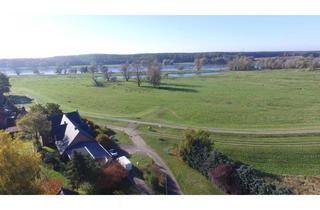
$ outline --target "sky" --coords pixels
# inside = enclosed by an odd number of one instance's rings
[[[320,16],[9,16],[0,18],[0,58],[26,58],[47,57],[63,55],[73,55],[95,53],[118,54],[171,52],[252,51],[265,51],[320,50]]]

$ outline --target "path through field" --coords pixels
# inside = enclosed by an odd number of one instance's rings
[[[212,128],[202,127],[196,127],[180,125],[172,124],[160,123],[144,121],[135,120],[123,118],[117,118],[101,116],[99,117],[93,116],[91,117],[97,118],[114,121],[131,123],[141,125],[147,125],[167,128],[180,129],[184,130],[190,128],[197,128],[207,130],[210,132],[215,133],[225,134],[246,135],[258,135],[264,136],[262,135],[275,136],[288,136],[309,135],[309,134],[316,135],[320,134],[320,128],[304,128],[298,129],[300,128],[290,129],[283,129],[275,130],[277,129],[259,130],[255,130],[233,129]]]
[[[183,194],[178,183],[175,178],[175,177],[172,172],[166,164],[158,154],[150,147],[146,144],[144,140],[136,129],[132,127],[109,126],[108,126],[111,129],[118,130],[126,133],[131,139],[136,147],[135,152],[139,151],[144,153],[151,157],[164,173],[167,174],[168,179],[167,180],[168,190],[168,194]]]

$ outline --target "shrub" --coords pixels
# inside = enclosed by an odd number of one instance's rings
[[[124,182],[128,176],[128,172],[117,162],[113,160],[108,166],[103,169],[101,174],[98,178],[96,183],[96,187],[97,187],[100,193],[111,193],[115,190],[121,187],[122,182]]]
[[[217,150],[213,149],[213,150],[210,154],[206,161],[204,162],[200,171],[203,175],[208,176],[208,174],[209,170],[216,167],[220,164],[229,164],[233,165],[235,163],[225,155]]]
[[[293,194],[293,193],[289,188],[285,187],[280,187],[280,188],[273,184],[266,183],[263,178],[263,174],[259,171],[250,167],[245,165],[242,165],[236,170],[239,177],[241,189],[242,189],[242,194],[253,194],[260,195],[264,194],[268,195],[273,194]]]
[[[94,183],[99,174],[101,169],[100,170],[100,165],[94,161],[91,157],[80,154],[81,153],[74,152],[72,157],[67,166],[67,177],[71,180],[71,184],[74,189],[79,187],[82,183],[87,182]]]
[[[63,185],[63,180],[61,179],[46,179],[48,180],[43,180],[41,184],[41,187],[43,191],[43,194],[48,195],[56,195],[59,191]]]
[[[100,143],[104,142],[113,141],[105,134],[101,134],[101,133],[96,136],[96,141]]]
[[[222,164],[224,163],[220,164],[216,167],[209,170],[209,176],[210,180],[223,190],[225,192],[229,194],[241,194],[241,190],[239,182],[239,179],[235,170],[233,166],[229,164]]]
[[[185,134],[185,136],[181,143],[179,147],[179,153],[183,160],[187,162],[190,166],[198,170],[202,169],[202,164],[206,161],[211,151],[213,146],[213,142],[211,138],[210,137],[210,133],[206,131],[200,130],[196,131],[192,130],[187,130]]]
[[[84,194],[89,195],[96,194],[96,190],[94,185],[92,183],[86,182],[82,182],[84,183],[80,184],[79,188],[79,192],[83,193]]]
[[[166,194],[166,174],[161,171],[159,167],[159,166],[154,163],[150,163],[144,170],[144,172],[143,177],[147,183],[152,189],[156,194]]]

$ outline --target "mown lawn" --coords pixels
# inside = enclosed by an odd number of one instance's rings
[[[266,172],[276,174],[301,175],[320,176],[320,149],[320,136],[282,136],[278,137],[274,136],[260,136],[220,134],[212,134],[211,136],[214,142],[214,147],[235,160],[243,162]],[[141,133],[147,136],[153,136],[153,142],[148,141],[149,144],[163,149],[178,145],[183,136],[183,131],[181,130],[155,127],[139,126],[139,129]],[[158,141],[159,137],[165,140],[163,141]]]
[[[203,77],[179,78],[164,79],[161,88],[152,88],[146,82],[139,89],[134,82],[125,82],[121,81],[101,87],[94,87],[89,75],[67,76],[27,76],[11,77],[10,81],[12,85],[12,94],[21,95],[26,95],[41,103],[50,102],[61,104],[63,109],[67,111],[78,109],[82,115],[102,119],[110,117],[118,117],[204,127],[248,129],[289,128],[312,127],[320,126],[320,119],[318,115],[320,111],[320,84],[320,73],[300,70],[275,70],[273,71],[234,72],[227,72],[223,74]]]
[[[116,143],[118,144],[133,145],[133,143],[129,137],[126,133],[120,131],[116,131],[116,134],[114,136]]]

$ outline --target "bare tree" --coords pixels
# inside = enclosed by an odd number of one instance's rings
[[[121,66],[121,71],[125,80],[128,81],[130,79],[131,75],[130,70],[129,72],[130,68],[128,67],[130,67],[128,63],[124,64]]]
[[[242,56],[243,57],[238,57],[233,59],[228,62],[228,66],[230,70],[240,71],[243,70],[250,70],[254,69],[255,65],[253,59],[248,57]]]
[[[58,74],[62,74],[63,66],[62,65],[58,65],[55,70],[55,73]]]
[[[94,63],[92,63],[88,68],[88,69],[91,73],[92,75],[92,79],[94,83],[95,86],[100,86],[100,84],[95,77],[95,73],[97,72],[97,65]]]
[[[15,74],[19,76],[21,74],[21,70],[16,68],[14,70]]]
[[[197,71],[200,71],[204,64],[205,65],[207,61],[208,60],[204,57],[200,58],[195,58],[194,61],[194,66]]]
[[[143,61],[136,61],[132,63],[131,66],[132,69],[136,79],[137,84],[140,88],[142,82],[143,70],[142,72],[143,68]]]
[[[157,87],[160,86],[161,76],[161,64],[160,64],[156,61],[154,61],[149,64],[147,72],[147,77],[148,81],[152,84],[153,87]]]
[[[111,77],[113,72],[110,70],[109,69],[107,66],[101,66],[100,70],[104,77],[107,81],[110,81]]]

